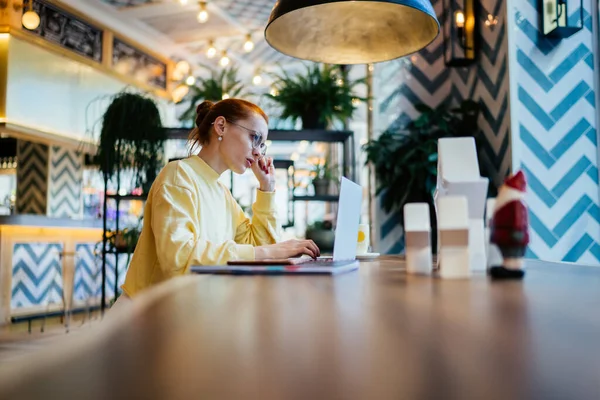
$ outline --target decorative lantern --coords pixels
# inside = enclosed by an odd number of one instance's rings
[[[476,60],[477,48],[477,39],[476,30],[478,27],[476,16],[476,0],[443,0],[444,16],[444,59],[447,66],[461,67],[467,66]]]

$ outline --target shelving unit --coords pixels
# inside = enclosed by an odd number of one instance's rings
[[[123,195],[119,195],[120,189],[121,170],[117,168],[116,173],[116,181],[117,183],[116,194],[108,194],[108,179],[104,176],[104,193],[103,216],[103,230],[102,253],[102,264],[101,303],[100,307],[103,315],[106,307],[106,280],[107,254],[115,255],[114,270],[115,279],[114,284],[114,293],[116,298],[118,293],[119,273],[119,254],[128,254],[129,252],[111,249],[107,249],[108,241],[107,235],[108,229],[108,218],[107,214],[108,208],[108,200],[113,200],[116,202],[115,229],[117,235],[119,231],[119,221],[120,219],[119,210],[121,202],[126,201],[140,200],[143,201],[147,200],[147,194],[137,195],[131,194]],[[120,165],[118,158],[115,165]],[[117,146],[121,147],[118,141]]]

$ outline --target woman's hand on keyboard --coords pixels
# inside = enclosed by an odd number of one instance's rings
[[[294,239],[275,244],[255,247],[255,260],[274,259],[296,257],[298,256],[307,255],[313,258],[316,258],[320,256],[320,251],[317,245],[311,240],[300,240]]]

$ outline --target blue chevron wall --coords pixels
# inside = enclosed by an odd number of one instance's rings
[[[74,289],[73,299],[77,302],[84,302],[89,300],[93,303],[100,304],[102,276],[101,274],[102,262],[100,255],[96,256],[94,252],[96,248],[96,243],[78,243],[76,246],[77,257],[75,266]],[[115,275],[114,271],[115,259],[115,255],[108,254],[107,258],[106,297],[109,301],[114,295],[114,289]],[[120,287],[124,282],[128,266],[126,254],[119,254],[119,280],[118,286]]]
[[[50,161],[49,165],[50,173],[50,178],[48,182],[49,189],[48,202],[48,215],[54,217],[78,217],[82,215],[82,203],[83,157],[81,152],[57,146],[50,147]]]
[[[17,184],[16,207],[18,213],[23,214],[29,214],[46,215],[47,203],[47,188],[49,151],[48,146],[41,144],[19,140],[17,144],[17,157],[19,161],[17,171]]]
[[[596,124],[594,81],[593,30],[590,0],[584,0],[584,28],[572,36],[561,40],[550,40],[541,36],[538,19],[537,2],[533,0],[514,1],[509,11],[511,36],[511,104],[516,105],[511,108],[513,159],[514,169],[523,168],[529,182],[527,197],[530,213],[530,226],[531,240],[527,256],[552,261],[567,261],[600,265],[600,218],[597,159],[598,150]],[[576,23],[579,13],[579,2],[570,1],[569,6],[569,21]]]
[[[447,68],[444,63],[444,52],[443,37],[441,33],[433,43],[418,53],[402,59],[376,65],[374,77],[374,84],[378,109],[375,128],[377,132],[401,126],[419,115],[414,106],[420,102],[432,107],[436,107],[445,102],[455,102],[468,98],[478,101],[483,108],[479,122],[481,131],[485,137],[482,162],[491,174],[495,183],[499,185],[510,169],[511,161],[509,136],[510,116],[508,109],[508,93],[507,54],[508,42],[506,32],[506,0],[481,0],[479,19],[480,49],[478,62],[471,67],[463,68]],[[377,243],[377,250],[384,253],[397,254],[404,251],[404,238],[397,213],[386,214],[381,207],[378,207],[375,215],[379,232]],[[441,24],[445,24],[442,0],[433,0],[432,3]],[[488,27],[484,23],[489,14],[497,18],[497,24]]]
[[[62,270],[59,255],[63,249],[62,243],[15,243],[13,248],[12,267],[12,279],[11,310],[53,304],[62,304],[62,295],[63,285]]]

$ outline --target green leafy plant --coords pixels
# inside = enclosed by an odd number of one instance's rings
[[[327,220],[319,220],[314,222],[307,227],[307,230],[325,230],[330,231],[328,230],[333,230],[333,225],[331,221]]]
[[[166,137],[166,132],[162,126],[160,115],[155,101],[149,97],[135,93],[121,92],[114,96],[111,103],[103,115],[99,144],[96,159],[105,178],[110,179],[116,174],[117,170],[131,169],[135,178],[134,185],[142,188],[146,194],[163,165],[163,148]]]
[[[357,102],[366,101],[366,98],[357,96],[354,92],[356,86],[366,82],[366,78],[350,80],[346,71],[340,65],[318,64],[306,65],[306,75],[298,74],[291,76],[282,68],[281,74],[271,74],[274,78],[273,91],[264,95],[282,107],[281,119],[291,119],[294,123],[299,117],[302,121],[303,129],[325,129],[328,124],[332,124],[337,120],[343,121],[351,117],[355,111]]]
[[[403,224],[403,206],[409,202],[425,202],[430,204],[432,219],[435,214],[433,210],[433,195],[437,179],[437,145],[438,139],[446,137],[472,136],[479,142],[477,122],[479,111],[479,104],[467,99],[454,109],[445,105],[432,109],[424,105],[419,105],[415,108],[421,113],[419,117],[412,121],[403,129],[385,131],[380,137],[365,144],[363,148],[366,152],[366,164],[372,164],[375,170],[377,185],[376,194],[383,194],[382,205],[386,212],[396,211],[401,224]]]
[[[181,101],[189,101],[189,107],[181,114],[180,121],[185,123],[190,127],[194,125],[196,114],[196,107],[202,101],[207,100],[215,102],[222,100],[225,94],[232,98],[240,96],[244,89],[242,81],[238,77],[238,67],[230,66],[219,71],[206,67],[210,72],[210,76],[206,78],[197,77],[194,85],[190,87],[190,91]]]
[[[338,175],[337,165],[330,165],[328,157],[321,162],[315,164],[311,172],[312,178],[312,183],[315,190],[315,195],[324,195],[328,192],[331,182],[337,179]]]

